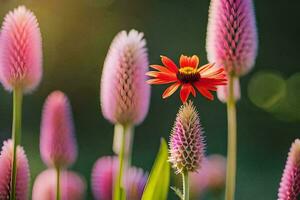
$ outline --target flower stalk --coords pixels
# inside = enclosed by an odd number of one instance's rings
[[[58,166],[56,169],[56,177],[57,175],[56,180],[56,200],[60,200],[60,195],[61,197],[60,192],[60,169]]]
[[[125,153],[126,143],[126,135],[128,131],[128,129],[132,126],[128,125],[122,125],[123,130],[120,136],[121,140],[120,151],[118,156],[119,158],[119,166],[117,180],[115,184],[114,193],[114,200],[120,200],[122,195],[122,187],[123,178],[124,164]]]
[[[235,78],[236,78],[233,73],[229,75],[228,86],[228,90],[227,109],[228,131],[227,158],[227,165],[226,182],[225,199],[228,200],[234,200],[235,187],[236,183],[236,166],[237,138],[236,105],[234,93],[234,84]]]
[[[16,188],[17,170],[17,147],[20,143],[21,139],[21,128],[22,122],[21,124],[22,118],[22,98],[23,100],[22,93],[22,89],[18,87],[16,87],[13,92],[13,121],[12,130],[13,150],[12,168],[11,179],[11,190],[10,199],[12,200],[16,200]]]
[[[183,173],[182,171],[183,186],[183,200],[189,200],[189,174],[187,170],[186,169]]]

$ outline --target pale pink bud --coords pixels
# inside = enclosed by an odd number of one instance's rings
[[[257,53],[257,49],[258,43],[256,26],[254,10],[252,0],[211,0],[207,33],[207,41],[206,46],[209,62],[215,62],[219,66],[224,66],[228,73],[232,73],[239,76],[247,73],[253,67]]]
[[[148,69],[149,62],[148,61],[148,55],[146,45],[146,41],[143,37],[143,33],[140,33],[135,30],[131,30],[129,33],[122,31],[118,33],[112,42],[106,58],[104,64],[101,81],[101,106],[104,117],[111,122],[125,124],[131,123],[136,125],[143,121],[148,111],[150,96],[150,87],[146,82],[146,73]]]
[[[62,171],[60,178],[60,182],[61,200],[84,200],[85,198],[86,184],[83,178],[76,173],[75,172],[67,171]],[[56,177],[56,171],[53,169],[48,169],[39,174],[36,179],[33,186],[32,196],[32,200],[55,200],[56,198],[56,186],[57,182]]]
[[[98,159],[94,166],[92,173],[92,189],[95,200],[112,200],[113,198],[114,185],[114,181],[117,177],[118,171],[118,157],[113,157],[108,156]],[[148,175],[141,169],[135,167],[131,167],[124,170],[123,185],[126,192],[126,199],[133,200],[141,200],[142,194],[144,190],[147,181]]]
[[[169,144],[170,148],[170,153],[169,160],[172,164],[177,173],[181,173],[184,171],[193,172],[197,171],[201,166],[204,156],[205,150],[204,138],[202,129],[200,124],[200,120],[197,112],[195,107],[191,101],[181,106],[177,115],[176,119],[171,135]]]
[[[12,171],[13,149],[13,144],[11,140],[6,140],[3,144],[2,150],[0,156],[0,199],[2,200],[9,199],[11,190],[11,179]],[[30,175],[29,166],[27,158],[23,149],[20,145],[17,148],[17,153],[16,158],[17,158],[16,189],[16,199],[19,200],[27,200],[28,198],[28,194]]]
[[[42,53],[41,34],[37,20],[34,14],[23,6],[19,6],[19,7],[8,13],[5,18],[3,24],[0,37],[0,80],[5,88],[5,89],[10,91],[19,86],[25,93],[31,91],[36,88],[40,81],[42,76]]]
[[[223,85],[225,86],[218,86],[217,91],[217,96],[220,101],[224,103],[226,103],[228,98],[229,90],[228,85]],[[241,98],[240,87],[239,79],[237,78],[235,78],[233,83],[234,85],[234,91],[233,89],[235,101],[237,101]]]
[[[279,189],[278,196],[278,200],[296,200],[299,198],[300,194],[300,140],[296,139],[294,143],[292,144],[285,167],[282,177]]]
[[[226,160],[223,156],[215,154],[216,155],[211,155],[207,157],[204,161],[201,169],[197,172],[192,173],[190,176],[190,190],[193,195],[194,196],[198,196],[202,194],[205,190],[209,190],[220,191],[224,188],[225,184],[226,176]]]
[[[53,91],[47,98],[44,105],[42,116],[41,128],[40,143],[40,148],[41,156],[44,162],[49,166],[62,167],[66,167],[74,163],[76,159],[77,155],[77,150],[75,137],[74,132],[73,117],[72,119],[71,107],[69,101],[67,97],[63,92],[59,91]]]

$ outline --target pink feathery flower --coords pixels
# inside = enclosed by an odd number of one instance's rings
[[[295,200],[299,199],[300,195],[300,140],[296,139],[294,143],[292,145],[289,152],[288,157],[286,164],[281,181],[278,194],[278,200]]]
[[[118,170],[118,158],[116,157],[107,156],[101,158],[97,160],[93,168],[92,173],[92,189],[95,200],[112,200],[113,198],[114,185],[114,181],[117,176]],[[143,170],[135,167],[125,168],[124,172],[123,183],[126,193],[126,199],[135,200],[141,200],[142,194],[147,181],[147,174],[143,172]]]
[[[150,96],[150,87],[146,82],[146,73],[148,70],[148,55],[146,45],[146,40],[143,38],[144,34],[132,29],[129,33],[122,31],[116,35],[112,42],[105,60],[101,80],[101,106],[104,117],[112,123],[129,124],[129,123],[137,125],[143,121],[148,111]]]
[[[74,134],[74,128],[72,116],[70,103],[67,97],[63,92],[59,91],[53,91],[47,98],[44,105],[42,116],[41,128],[40,143],[40,148],[41,156],[43,160],[48,166],[61,167],[66,167],[74,163],[77,157],[77,153],[76,140]]]
[[[7,91],[12,91],[16,87],[20,87],[25,92],[29,92],[36,88],[40,81],[42,76],[42,53],[41,34],[37,20],[34,14],[23,6],[19,6],[19,7],[8,13],[5,18],[3,24],[0,37],[0,80]]]
[[[228,85],[223,85],[225,86],[221,85],[223,86],[218,86],[217,91],[217,96],[220,101],[224,103],[226,103],[228,98],[228,93],[229,93],[228,89]],[[234,95],[235,101],[236,101],[240,100],[241,96],[240,91],[240,86],[239,79],[235,78],[237,79],[234,79],[234,84],[233,82],[234,86],[233,85],[234,89]]]
[[[257,53],[257,49],[258,43],[256,26],[254,10],[252,0],[211,0],[207,33],[207,41],[206,46],[209,62],[215,62],[219,66],[224,66],[229,75],[231,73],[238,76],[245,74],[253,67]]]
[[[118,158],[116,157],[107,156],[98,159],[95,164],[92,171],[92,184],[91,182],[94,198],[97,200],[112,200],[113,195],[113,191],[114,181],[115,177],[118,172]]]
[[[84,200],[85,198],[86,184],[83,178],[76,173],[75,172],[67,171],[63,171],[62,170],[60,182],[61,181],[60,187],[61,185],[61,200]],[[56,198],[56,171],[52,169],[48,169],[39,174],[36,179],[33,186],[32,196],[32,200],[55,200]]]
[[[196,172],[201,166],[204,156],[205,147],[204,140],[203,132],[200,124],[200,120],[197,112],[195,107],[191,101],[181,106],[177,115],[176,119],[171,135],[169,144],[170,148],[170,153],[169,160],[172,164],[177,173],[181,173],[185,171],[192,172]]]
[[[9,199],[10,195],[12,167],[13,151],[13,144],[11,140],[6,140],[8,141],[4,141],[2,149],[0,156],[0,199]],[[16,199],[19,200],[24,200],[28,199],[28,194],[30,175],[29,166],[27,158],[23,149],[20,145],[17,148],[17,162],[16,185]]]
[[[205,190],[221,191],[224,187],[225,186],[226,174],[226,157],[225,159],[222,155],[214,154],[213,154],[204,159],[203,164],[201,170],[198,171],[200,172],[195,172],[190,175],[190,190],[192,195],[196,197],[197,197],[204,193]]]

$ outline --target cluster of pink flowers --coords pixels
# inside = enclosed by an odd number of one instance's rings
[[[241,97],[239,78],[249,72],[254,66],[258,45],[255,17],[252,0],[211,0],[207,36],[207,50],[209,63],[199,67],[200,60],[197,55],[190,56],[180,55],[179,66],[166,56],[161,56],[162,65],[150,65],[156,71],[148,71],[149,62],[146,41],[143,33],[133,29],[128,32],[122,31],[115,36],[108,51],[103,68],[100,86],[100,103],[103,116],[111,123],[115,125],[114,155],[101,156],[95,163],[91,173],[91,185],[94,198],[98,200],[107,200],[118,199],[119,192],[124,190],[124,198],[128,200],[141,200],[151,178],[143,169],[131,165],[131,151],[133,143],[133,133],[134,127],[142,123],[146,118],[150,103],[150,84],[167,84],[172,83],[163,94],[163,99],[172,96],[180,86],[180,98],[183,103],[180,107],[171,132],[168,153],[166,144],[166,156],[165,163],[171,163],[176,175],[181,173],[183,177],[183,190],[176,193],[184,200],[189,200],[189,188],[195,198],[202,195],[206,190],[222,191],[225,186],[226,176],[226,161],[225,157],[218,155],[205,156],[205,145],[204,133],[198,112],[193,102],[187,99],[191,96],[196,97],[196,91],[209,100],[214,100],[213,92],[217,91],[218,99],[223,102],[229,102],[231,96],[233,103]],[[42,116],[40,131],[40,155],[47,168],[38,175],[33,183],[32,200],[85,200],[87,187],[84,177],[69,169],[76,162],[78,151],[71,106],[70,102],[66,94],[60,91],[53,91],[45,100]],[[29,93],[35,90],[42,79],[42,38],[36,16],[24,6],[20,6],[6,15],[0,33],[0,81],[6,90],[14,92],[14,100],[21,100],[23,94]],[[30,173],[28,160],[17,136],[21,131],[21,112],[21,101],[14,108],[14,118],[12,139],[4,141],[0,155],[0,199],[25,200],[29,197]],[[296,200],[300,193],[300,140],[296,139],[291,147],[281,181],[277,200]],[[234,93],[230,95],[229,84]]]

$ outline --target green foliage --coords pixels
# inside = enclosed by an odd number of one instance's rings
[[[163,139],[161,139],[161,143],[159,151],[156,157],[156,159],[151,171],[150,175],[143,194],[142,199],[143,200],[152,200],[157,199],[162,200],[166,200],[167,198],[169,188],[170,174],[170,166],[167,160],[168,160],[168,147],[166,141]]]

